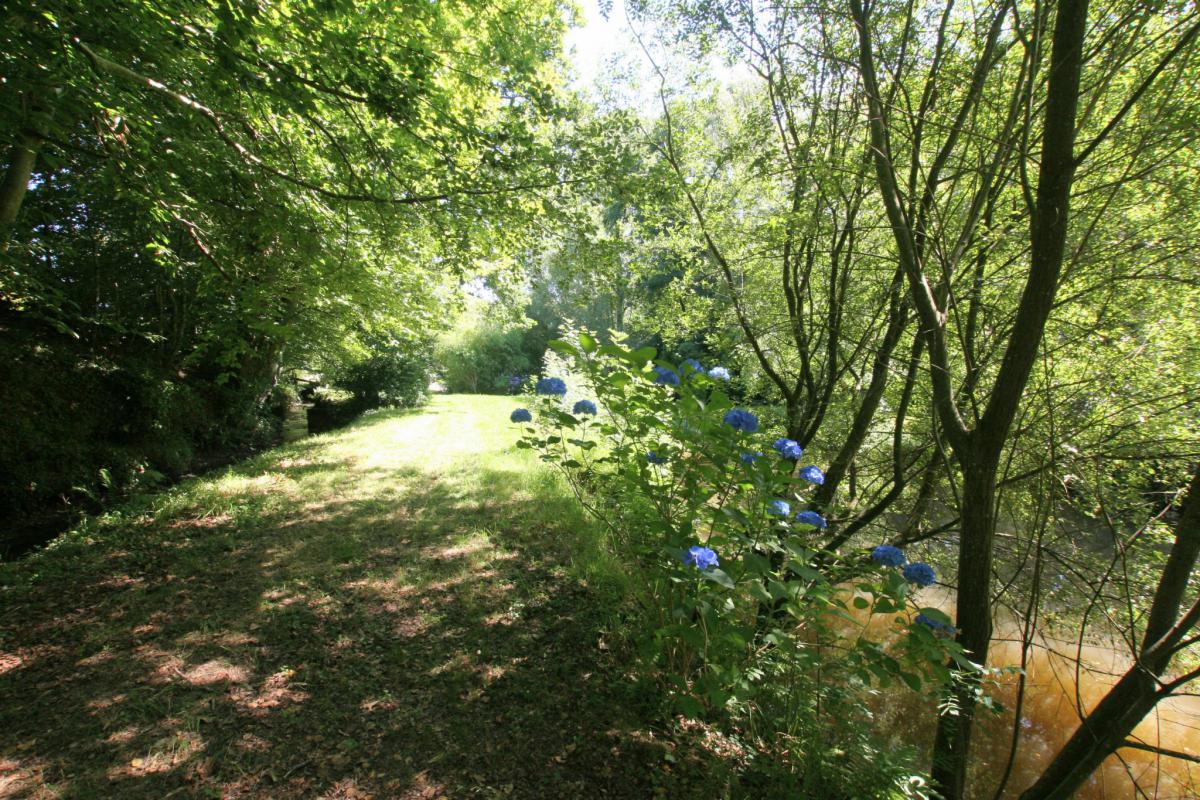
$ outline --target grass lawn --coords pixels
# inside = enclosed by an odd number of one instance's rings
[[[654,691],[637,689],[602,642],[621,578],[565,489],[526,452],[515,450],[508,398],[449,396],[418,412],[380,412],[338,433],[296,441],[240,465],[127,505],[64,536],[48,549],[0,567],[0,797],[69,798],[479,798],[706,797],[719,793],[699,752],[664,738]]]

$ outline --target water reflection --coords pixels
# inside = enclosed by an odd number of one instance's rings
[[[1132,662],[1126,647],[1119,643],[1092,642],[1079,649],[1077,642],[1047,637],[1039,637],[1027,658],[1026,679],[1019,743],[1010,779],[1001,798],[1015,798],[1030,785],[1079,724],[1080,711],[1093,708]],[[1160,800],[1200,798],[1200,764],[1127,748],[1108,758],[1076,796],[1082,800],[1120,800],[1145,797]],[[1018,675],[1002,675],[991,693],[1006,709],[999,716],[984,711],[972,741],[972,798],[993,799],[1008,762],[1012,740]],[[1189,754],[1200,754],[1200,697],[1179,697],[1165,701],[1135,730],[1135,737],[1146,744]],[[893,690],[878,707],[883,729],[898,741],[931,747],[935,721],[927,700],[907,690]],[[1021,661],[1021,629],[1014,617],[999,616],[988,665],[996,667],[1018,665]],[[922,604],[938,607],[953,615],[953,596],[951,592],[930,590],[921,597]],[[891,622],[878,616],[869,623],[882,634]]]

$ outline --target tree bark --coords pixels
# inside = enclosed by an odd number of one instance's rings
[[[15,222],[28,187],[37,155],[37,146],[29,141],[29,137],[23,137],[22,141],[12,145],[9,152],[8,165],[3,182],[0,186],[0,225],[6,231]]]
[[[892,303],[888,324],[875,356],[867,389],[855,413],[850,430],[839,451],[825,472],[825,481],[817,490],[810,504],[814,509],[823,512],[829,508],[842,482],[865,440],[883,397],[884,391],[889,380],[892,356],[909,322],[909,310],[906,303]]]
[[[7,249],[11,229],[16,220],[26,194],[36,161],[48,129],[49,115],[36,100],[27,97],[28,113],[24,129],[9,150],[8,164],[0,188],[0,248]]]
[[[1053,38],[1036,202],[1031,234],[1030,270],[1017,312],[1016,320],[989,402],[977,426],[954,448],[963,473],[963,483],[956,620],[960,633],[958,639],[973,662],[986,664],[992,628],[991,570],[995,529],[995,478],[1002,453],[1036,358],[1059,283],[1068,227],[1070,198],[1076,164],[1074,153],[1076,122],[1087,20],[1088,0],[1061,0],[1058,4]],[[975,687],[969,683],[955,690],[957,713],[939,717],[931,776],[946,800],[960,800],[966,795],[968,755],[975,704]]]

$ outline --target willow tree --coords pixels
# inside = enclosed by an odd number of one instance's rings
[[[985,663],[991,636],[998,471],[1063,281],[1076,172],[1101,148],[1146,92],[1193,40],[1197,29],[1187,10],[1165,9],[1164,26],[1174,33],[1139,48],[1144,72],[1132,87],[1115,80],[1115,69],[1127,67],[1132,30],[1120,26],[1144,15],[1144,10],[1115,5],[1089,21],[1088,0],[1070,0],[1032,8],[1005,0],[970,12],[954,4],[871,4],[850,0],[849,11],[859,39],[856,58],[867,97],[876,178],[926,344],[936,419],[961,475],[957,613],[960,642],[976,662]],[[1019,201],[1028,237],[1016,251],[1021,276],[1003,335],[989,343],[996,357],[990,363],[977,357],[981,321],[986,315],[984,281],[995,232],[997,199]],[[970,679],[955,693],[954,712],[940,716],[932,774],[946,797],[964,797],[976,688]],[[910,84],[900,103],[886,104],[887,82]],[[1078,146],[1082,107],[1090,137]],[[1016,225],[1002,229],[1017,236]]]

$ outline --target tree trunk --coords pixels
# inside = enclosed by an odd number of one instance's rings
[[[960,631],[958,639],[973,662],[985,666],[992,628],[991,571],[995,519],[995,480],[1001,456],[1035,362],[1058,287],[1067,233],[1071,192],[1075,171],[1074,143],[1089,0],[1059,0],[1053,40],[1035,210],[1031,228],[1030,270],[1017,311],[1015,324],[985,410],[973,431],[952,441],[963,473],[963,487],[956,623]],[[962,800],[966,792],[968,755],[974,708],[974,689],[969,683],[955,691],[958,713],[939,717],[932,766],[932,777],[946,800]]]
[[[1176,646],[1194,628],[1194,624],[1178,624],[1181,605],[1192,573],[1200,556],[1200,470],[1199,466],[1191,483],[1185,507],[1176,528],[1176,537],[1158,584],[1137,661],[1087,716],[1033,785],[1021,795],[1021,800],[1054,800],[1070,798],[1111,753],[1119,749],[1136,727],[1166,694],[1159,688],[1159,679],[1166,672]]]
[[[28,187],[37,155],[37,149],[30,137],[22,137],[22,140],[12,145],[9,152],[8,168],[0,185],[0,230],[4,231],[5,240],[7,240],[7,232],[16,219]]]
[[[31,179],[38,154],[48,130],[51,114],[39,101],[26,95],[25,99],[26,109],[25,126],[9,149],[7,166],[0,187],[0,251],[7,249],[10,231],[17,218]]]
[[[838,453],[825,471],[825,481],[817,490],[811,502],[813,508],[824,513],[831,504],[839,487],[865,440],[880,404],[889,379],[892,355],[908,324],[908,306],[903,304],[893,308],[888,325],[875,357],[868,387],[856,411],[849,433]]]
[[[958,639],[970,660],[981,665],[986,661],[992,630],[991,579],[995,515],[995,479],[998,459],[980,459],[977,454],[971,454],[963,465],[962,503],[958,560],[958,589],[956,623],[960,631]],[[966,792],[968,755],[975,708],[976,681],[969,681],[955,691],[956,713],[943,714],[938,721],[931,776],[945,798],[963,798]]]

